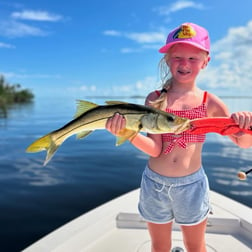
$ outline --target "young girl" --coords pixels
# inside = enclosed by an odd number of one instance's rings
[[[183,235],[184,244],[188,252],[206,252],[205,233],[208,214],[210,210],[208,181],[203,168],[201,159],[202,147],[205,140],[205,135],[192,135],[187,131],[179,135],[169,134],[151,134],[145,135],[139,134],[130,141],[133,145],[150,156],[148,163],[143,174],[141,185],[139,207],[140,214],[147,222],[152,244],[152,252],[168,252],[171,248],[171,233],[173,220],[180,224]],[[161,61],[161,70],[168,69],[164,74],[164,83],[161,91],[155,91],[149,94],[146,99],[146,105],[155,107],[177,115],[191,119],[205,117],[232,117],[241,128],[249,128],[252,124],[252,112],[238,112],[230,115],[226,106],[218,97],[197,87],[196,79],[200,71],[206,67],[210,59],[210,42],[208,33],[204,28],[192,23],[185,23],[168,34],[166,44],[158,51],[165,54]],[[115,135],[119,135],[121,129],[125,128],[125,118],[116,113],[107,123],[106,129]],[[252,136],[240,132],[229,136],[234,143],[243,148],[252,147]],[[167,78],[169,72],[171,77]]]

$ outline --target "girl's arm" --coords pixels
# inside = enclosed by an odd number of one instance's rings
[[[133,138],[128,140],[130,140],[130,141],[135,147],[149,155],[153,157],[155,157],[159,156],[162,150],[162,146],[161,135],[157,135],[149,134],[146,136],[140,133],[139,133]],[[118,113],[116,113],[112,118],[108,119],[106,125],[106,129],[111,133],[116,136],[120,136],[120,131],[125,128],[126,124],[126,120],[123,116]]]
[[[217,97],[212,94],[209,94],[208,99],[208,103],[207,107],[208,113],[208,117],[230,117],[234,119],[237,124],[239,124],[240,128],[242,129],[246,128],[247,130],[251,125],[252,127],[252,112],[238,112],[230,114],[226,105]],[[252,146],[252,135],[248,134],[246,134],[241,131],[233,135],[229,135],[228,137],[237,145],[242,148],[248,148]]]

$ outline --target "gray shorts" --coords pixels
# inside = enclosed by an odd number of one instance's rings
[[[164,223],[168,223],[174,220],[179,224],[184,225],[196,225],[206,219],[210,210],[209,197],[209,187],[208,180],[203,168],[201,168],[196,172],[190,175],[182,177],[169,177],[163,176],[151,170],[150,168],[146,167],[143,173],[141,184],[139,205],[138,206],[141,216],[148,222],[164,224]]]

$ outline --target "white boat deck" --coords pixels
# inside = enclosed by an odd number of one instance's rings
[[[135,190],[109,202],[79,217],[53,232],[24,250],[24,252],[115,252],[150,252],[150,240],[148,232],[146,228],[146,224],[137,213],[137,206],[139,190]],[[211,192],[211,198],[214,214],[209,216],[209,220],[206,237],[208,252],[216,251],[221,252],[252,252],[252,210],[247,207],[214,192]],[[183,248],[182,236],[179,230],[179,226],[175,224],[173,229],[173,247],[179,246]]]

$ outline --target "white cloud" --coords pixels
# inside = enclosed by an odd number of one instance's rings
[[[97,88],[95,85],[89,85],[91,86],[84,85],[83,84],[80,88],[81,91],[85,91],[96,92]]]
[[[130,40],[133,41],[139,45],[140,43],[140,47],[135,48],[125,47],[120,50],[120,52],[125,54],[128,53],[138,53],[143,51],[144,50],[152,50],[155,49],[156,51],[165,40],[166,39],[166,35],[165,33],[161,31],[153,32],[122,32],[114,30],[107,30],[102,33],[107,36],[118,37],[122,37]],[[103,48],[103,52],[106,52],[105,48],[104,50]]]
[[[188,8],[200,9],[204,9],[204,7],[201,3],[197,3],[193,1],[180,0],[178,1],[173,3],[168,6],[161,6],[154,9],[154,11],[158,12],[160,16],[161,15],[165,15],[165,16],[170,14],[174,12],[175,12]]]
[[[80,97],[84,95],[85,96],[96,96],[97,94],[97,89],[98,89],[96,85],[92,85],[78,84],[76,83],[81,83],[81,81],[73,81],[71,86],[66,88],[66,92],[70,95],[75,98]],[[104,95],[104,91],[103,93],[98,94],[100,95]],[[106,90],[105,91],[106,93]]]
[[[124,54],[133,53],[141,52],[142,50],[138,48],[139,49],[129,48],[123,48],[119,51]]]
[[[0,23],[0,34],[9,37],[15,37],[32,36],[42,36],[47,35],[47,33],[39,28],[37,27],[14,21],[4,21]]]
[[[166,38],[164,33],[162,32],[121,32],[113,30],[108,30],[103,32],[104,35],[109,36],[123,37],[134,41],[141,44],[163,42],[165,39]]]
[[[12,12],[9,18],[7,18],[0,20],[0,33],[2,36],[11,37],[37,36],[45,36],[49,34],[49,33],[37,26],[31,25],[26,22],[33,21],[54,22],[56,22],[62,20],[63,18],[61,15],[55,14],[50,13],[46,11],[24,10],[22,11]]]
[[[202,73],[199,78],[200,82],[206,86],[210,88],[215,88],[217,91],[221,89],[229,90],[237,93],[238,94],[245,94],[247,90],[251,90],[252,74],[252,60],[251,62],[252,54],[252,21],[249,21],[246,26],[234,27],[229,29],[226,36],[221,39],[212,45],[212,63]]]
[[[146,95],[146,93],[151,91],[156,88],[158,88],[158,81],[156,77],[152,76],[147,76],[142,80],[138,80],[135,84],[135,88],[137,91],[137,92],[141,93],[145,93]]]
[[[188,8],[202,9],[204,8],[202,4],[194,2],[195,1],[178,1],[174,3],[170,6],[170,11],[173,12],[179,11],[183,9]]]
[[[16,47],[13,45],[0,42],[0,48],[5,48],[12,49]]]
[[[122,35],[121,32],[114,30],[107,30],[103,32],[104,35],[109,36],[113,36],[118,37]]]
[[[75,98],[81,95],[82,96],[112,96],[116,97],[121,96],[136,96],[140,95],[144,96],[148,93],[154,89],[159,87],[159,84],[157,84],[157,78],[156,78],[152,76],[148,76],[141,80],[138,80],[135,82],[127,84],[109,86],[109,87],[105,86],[101,88],[100,88],[95,85],[82,85],[80,84],[66,88],[69,95],[71,94]],[[97,93],[97,90],[99,90],[99,93]]]
[[[227,35],[216,43],[215,43],[213,47],[213,51],[220,53],[222,51],[226,52],[224,53],[230,52],[234,53],[234,52],[239,54],[240,53],[244,54],[246,51],[246,53],[252,50],[249,50],[252,43],[252,20],[248,22],[246,26],[234,27],[229,29]]]
[[[122,32],[114,30],[107,30],[102,33],[106,36],[119,37],[120,37],[128,39],[138,44],[137,47],[124,47],[120,49],[120,52],[124,54],[135,53],[143,52],[145,50],[153,50],[153,49],[157,50],[164,41],[165,41],[166,37],[165,33],[161,31],[155,32]],[[105,49],[103,49],[103,53],[104,52],[108,51]],[[160,43],[159,45],[157,44]],[[140,48],[139,46],[140,43]]]
[[[2,75],[6,77],[8,79],[39,79],[59,79],[62,77],[58,74],[53,75],[51,74],[35,74],[23,73],[7,72],[1,72],[0,70],[0,75]]]
[[[126,96],[129,95],[133,95],[131,96],[138,95],[145,95],[154,89],[158,87],[157,80],[157,78],[153,76],[146,76],[144,79],[140,80],[138,80],[134,83],[123,85],[117,85],[112,87],[112,93],[115,95],[122,94]]]
[[[144,32],[138,33],[135,32],[131,33],[127,33],[126,32],[125,37],[134,41],[141,44],[149,43],[153,43],[162,42],[164,41],[166,37],[165,37],[164,33],[160,32]]]
[[[21,12],[13,12],[11,15],[12,18],[17,19],[27,20],[40,21],[47,21],[54,22],[58,21],[62,19],[62,16],[56,14],[52,14],[46,11],[39,11],[29,10],[25,10]]]

